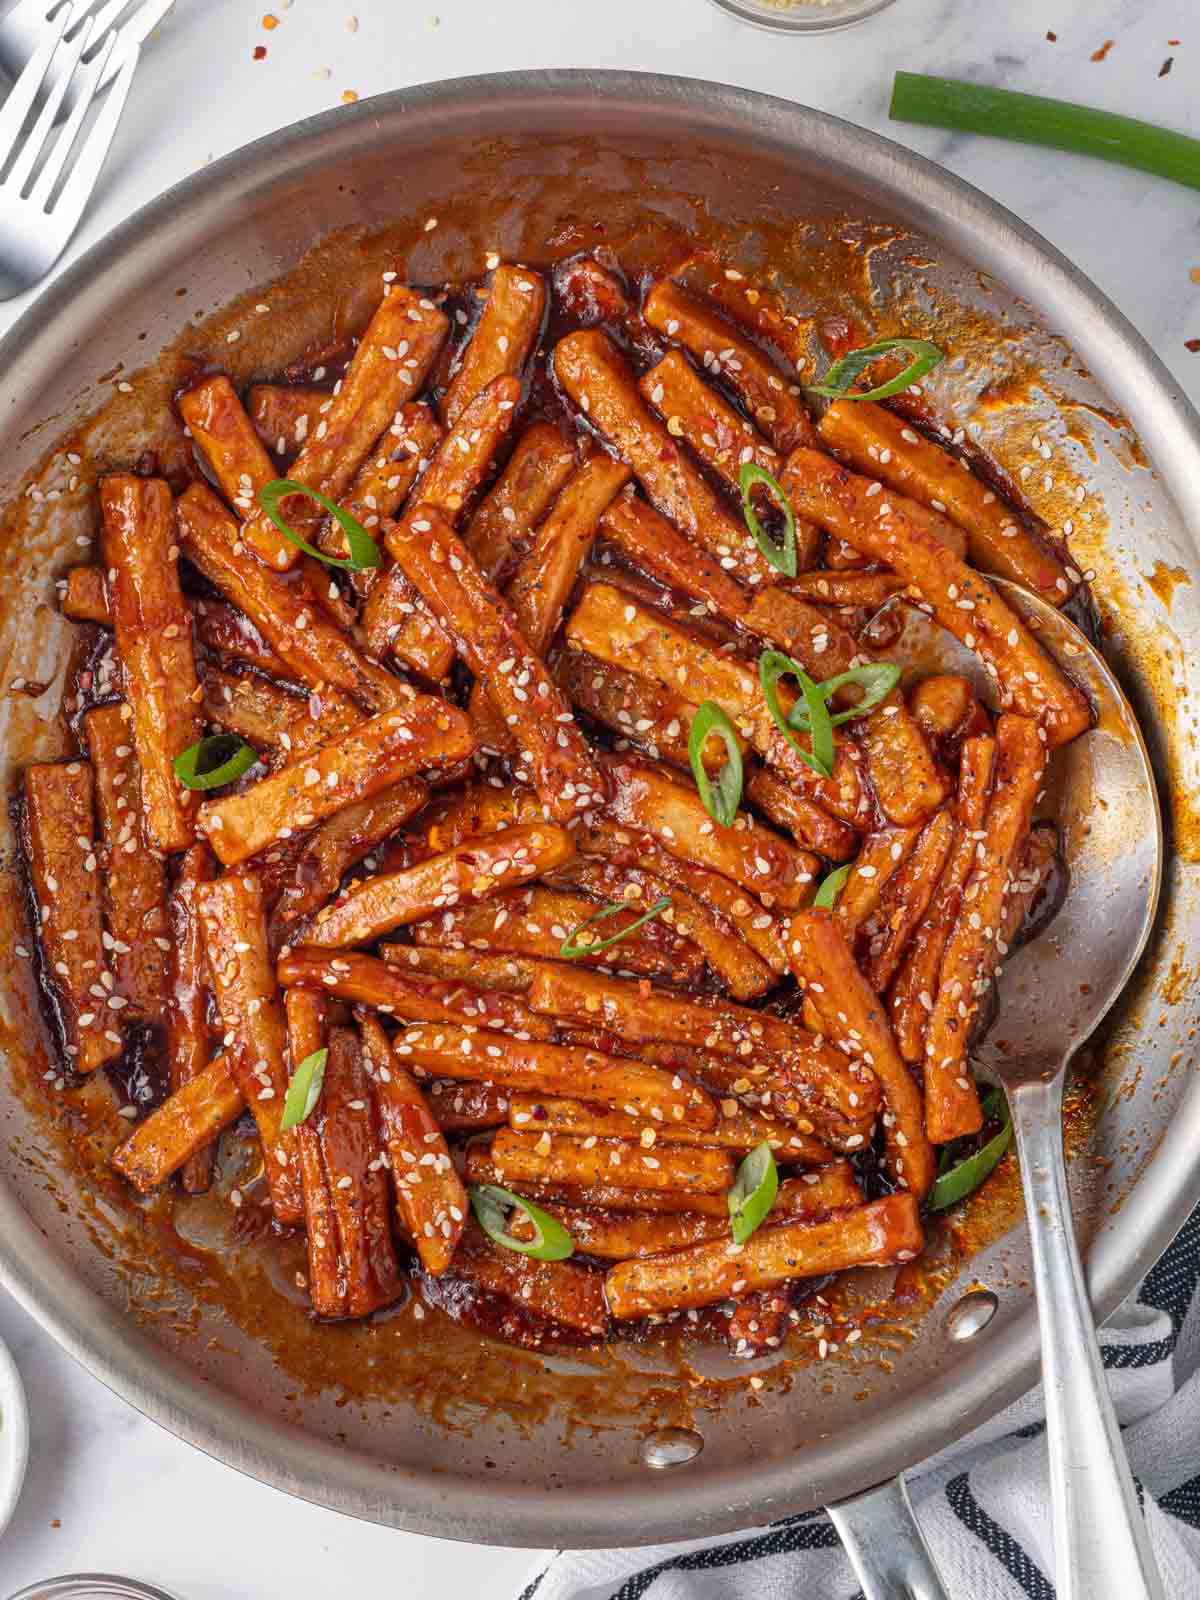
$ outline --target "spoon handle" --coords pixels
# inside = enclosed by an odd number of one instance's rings
[[[1076,1244],[1067,1187],[1061,1123],[1063,1072],[1046,1081],[1026,1081],[1009,1092],[1032,1244],[1040,1323],[1058,1600],[1165,1600],[1103,1372],[1093,1318]]]

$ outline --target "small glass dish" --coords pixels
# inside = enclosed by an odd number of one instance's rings
[[[827,32],[851,26],[868,18],[892,4],[894,0],[711,0],[719,9],[740,20],[761,28],[778,32],[798,34]]]
[[[178,1600],[175,1596],[157,1587],[114,1575],[96,1574],[75,1574],[45,1580],[34,1584],[11,1596],[9,1600]]]

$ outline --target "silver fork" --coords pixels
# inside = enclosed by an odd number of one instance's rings
[[[92,23],[85,60],[93,56],[109,30],[119,27],[121,40],[139,46],[173,6],[173,0],[89,0],[77,0],[65,37],[70,43]],[[0,71],[15,81],[34,54],[54,19],[60,16],[68,0],[18,0],[0,19]],[[102,90],[115,76],[122,62],[120,53],[111,57],[98,85]],[[71,80],[59,114],[73,110],[78,92],[78,80]],[[49,71],[43,93],[54,86],[62,70],[56,60]]]
[[[82,127],[113,55],[118,35],[111,29],[90,62],[80,65],[95,28],[92,19],[69,40],[65,37],[75,16],[75,0],[69,0],[57,14],[0,110],[0,273],[0,299],[11,299],[45,276],[70,240],[99,176],[121,116],[139,58],[140,45],[123,46],[110,92],[85,137],[80,139]],[[60,129],[55,127],[71,80],[77,80],[75,105]],[[48,84],[50,69],[57,60],[58,77]],[[31,129],[25,128],[41,97]]]

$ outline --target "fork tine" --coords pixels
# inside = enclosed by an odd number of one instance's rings
[[[73,229],[84,209],[102,169],[122,115],[140,56],[140,46],[131,45],[124,52],[124,62],[112,83],[102,108],[80,149],[78,157],[51,212],[60,227]],[[69,154],[70,146],[65,135],[71,132],[72,140],[102,80],[103,70],[111,44],[89,70],[89,81],[82,91],[79,105],[73,113],[60,144]],[[45,204],[50,191],[38,194],[45,184],[42,177],[34,193],[40,204]],[[56,147],[53,161],[58,162],[59,151]]]
[[[65,38],[55,59],[56,71],[50,88],[44,99],[36,123],[26,138],[4,184],[15,194],[21,194],[52,131],[69,85],[91,36],[91,24],[86,21],[73,38]]]
[[[36,205],[43,208],[47,205],[75,145],[79,132],[104,73],[105,67],[116,43],[116,36],[111,34],[102,42],[99,52],[87,66],[76,70],[74,77],[64,76],[60,93],[65,94],[73,85],[75,93],[71,112],[47,159],[29,198]],[[85,48],[90,36],[85,35],[82,42]]]
[[[63,10],[58,19],[49,26],[47,32],[13,87],[0,113],[0,164],[6,161],[15,148],[25,122],[34,105],[49,67],[74,13],[73,0]]]

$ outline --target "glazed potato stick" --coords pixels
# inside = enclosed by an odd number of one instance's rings
[[[424,1084],[424,1097],[438,1126],[447,1133],[480,1131],[506,1125],[508,1121],[509,1099],[508,1094],[492,1085],[477,1083],[463,1083],[450,1080]]]
[[[713,1240],[730,1241],[728,1215],[692,1212],[649,1214],[598,1209],[584,1209],[553,1203],[546,1208],[568,1229],[578,1248],[595,1257],[617,1261],[642,1258]],[[837,1162],[796,1179],[782,1181],[770,1217],[772,1222],[795,1218],[816,1218],[863,1204],[863,1198],[849,1163]]]
[[[497,1247],[472,1223],[467,1229],[454,1264],[455,1274],[483,1289],[501,1295],[560,1325],[594,1336],[605,1333],[608,1323],[602,1274],[568,1260],[544,1261]]]
[[[604,763],[613,789],[608,814],[618,822],[647,832],[669,853],[732,879],[770,906],[795,907],[811,899],[817,867],[817,859],[740,812],[733,828],[720,827],[709,817],[693,786],[686,787],[661,769],[615,756]]]
[[[314,1314],[321,1319],[338,1319],[347,1316],[347,1283],[342,1261],[334,1202],[325,1166],[319,1120],[311,1114],[296,1128],[305,1212],[309,1298]],[[327,1004],[322,997],[308,991],[290,990],[284,997],[291,1073],[316,1051],[328,1048]]]
[[[936,814],[922,831],[912,851],[886,884],[881,895],[878,916],[878,930],[871,939],[863,970],[873,990],[881,995],[891,982],[915,932],[922,924],[956,840],[958,832],[953,816],[945,810]]]
[[[520,1032],[534,1038],[552,1038],[553,1029],[510,994],[489,992],[453,978],[443,981],[399,970],[396,966],[354,951],[332,956],[301,951],[282,956],[278,964],[278,980],[283,987],[303,986],[404,1020],[437,1022],[447,1019],[470,1027]]]
[[[190,616],[179,585],[176,536],[170,491],[165,481],[120,474],[101,479],[102,555],[107,572],[107,591],[128,701],[133,710],[132,731],[139,762],[146,833],[153,847],[165,852],[187,848],[194,838],[196,797],[180,784],[173,770],[173,759],[200,739],[202,731]]]
[[[938,768],[923,732],[910,713],[901,692],[897,689],[859,724],[862,755],[880,809],[887,820],[903,827],[925,821],[943,802],[949,793],[949,781]]]
[[[251,386],[247,392],[246,408],[260,437],[267,446],[280,456],[294,455],[302,446],[310,430],[315,428],[321,417],[321,407],[330,397],[326,391],[311,387],[265,383]]]
[[[561,1134],[534,1134],[501,1129],[491,1139],[491,1159],[511,1189],[525,1183],[584,1185],[597,1182],[614,1182],[628,1188],[723,1194],[733,1185],[734,1162],[726,1150],[703,1146],[689,1147],[656,1143],[651,1151],[637,1142],[614,1139],[576,1138]]]
[[[883,1265],[912,1260],[925,1245],[914,1195],[896,1194],[825,1221],[791,1221],[758,1229],[740,1249],[726,1241],[715,1241],[643,1260],[618,1263],[609,1269],[605,1282],[606,1297],[613,1316],[624,1319],[714,1304],[743,1292],[772,1288],[794,1279],[820,1276],[860,1265]]]
[[[926,1026],[938,985],[938,976],[946,943],[957,918],[963,889],[976,859],[978,841],[988,803],[995,755],[995,739],[989,734],[966,738],[961,749],[958,787],[954,805],[957,834],[926,915],[920,921],[889,998],[890,1015],[898,1048],[905,1061],[915,1064],[923,1060]]]
[[[663,922],[683,937],[692,940],[703,953],[714,976],[739,1000],[756,998],[774,985],[771,968],[757,957],[728,920],[682,888],[674,887],[641,865],[619,866],[604,859],[575,860],[548,877],[549,885],[580,889],[602,901],[627,903],[633,910],[644,910],[663,896],[672,902],[661,914]]]
[[[643,992],[643,985],[603,977],[560,964],[546,964],[537,971],[528,993],[528,1003],[535,1012],[615,1033],[626,1041],[658,1040],[732,1059],[731,1077],[736,1084],[744,1069],[752,1069],[766,1061],[785,1064],[798,1081],[808,1084],[833,1107],[859,1117],[871,1118],[879,1095],[870,1074],[792,1023],[726,1002],[710,1004],[653,990]],[[588,1098],[578,1089],[569,1092],[582,1099]]]
[[[766,638],[795,656],[818,681],[847,670],[861,655],[854,637],[835,620],[778,584],[749,593],[728,574],[729,557],[715,558],[697,547],[649,505],[625,493],[610,505],[601,523],[604,536],[626,558],[668,586],[695,597],[711,613],[749,633]]]
[[[391,944],[384,942],[379,947],[379,954],[384,961],[429,977],[448,979],[460,978],[483,989],[516,995],[526,993],[538,965],[534,960],[510,956],[491,956],[475,951],[447,948],[422,947],[406,944]]]
[[[599,453],[579,468],[564,486],[509,583],[505,596],[521,633],[535,653],[545,657],[556,632],[567,601],[597,533],[601,514],[630,477],[628,468]],[[514,741],[479,682],[472,691],[469,707],[481,744],[502,752],[512,748]]]
[[[246,1106],[228,1055],[220,1055],[174,1091],[136,1127],[130,1136],[113,1152],[111,1163],[142,1195],[151,1193],[203,1152],[239,1117]]]
[[[861,781],[844,739],[839,741],[840,755],[835,755],[833,777],[826,779],[809,767],[777,727],[765,703],[757,673],[744,661],[711,648],[693,634],[609,583],[590,583],[568,621],[565,638],[568,646],[677,691],[685,689],[696,702],[712,699],[728,713],[739,731],[770,765],[845,820],[858,818],[863,804]],[[778,692],[785,711],[790,707],[785,686]]]
[[[906,586],[904,580],[893,574],[829,570],[801,572],[786,585],[788,593],[816,604],[827,606],[844,606],[876,611]]]
[[[697,705],[662,685],[580,651],[563,650],[553,668],[556,683],[575,707],[652,757],[689,770],[688,735]],[[704,767],[714,775],[727,760],[723,743],[714,739],[705,746]]]
[[[1073,589],[1064,567],[1046,543],[1030,532],[988,486],[938,445],[920,436],[902,417],[872,402],[835,401],[826,411],[817,429],[826,445],[855,468],[951,520],[966,532],[968,557],[975,566],[1022,583],[1053,604],[1061,605]]]
[[[793,916],[786,937],[793,971],[824,1022],[827,1037],[847,1054],[870,1068],[881,1085],[886,1107],[883,1116],[886,1166],[891,1179],[920,1199],[930,1190],[935,1174],[934,1154],[925,1133],[921,1097],[911,1073],[897,1051],[883,1009],[856,966],[848,944],[829,911],[810,909]]]
[[[1007,899],[1001,932],[998,936],[1000,958],[1005,958],[1014,942],[1021,934],[1027,917],[1057,871],[1059,852],[1058,828],[1051,822],[1038,822],[1033,826]]]
[[[219,373],[206,378],[179,396],[177,406],[194,442],[208,464],[216,483],[241,520],[250,520],[258,510],[257,493],[279,475],[231,381]]]
[[[639,316],[617,276],[603,267],[590,255],[571,257],[556,264],[554,275],[554,289],[556,297],[568,310],[572,317],[587,325],[605,322],[621,325],[633,322]]]
[[[345,1284],[345,1316],[364,1316],[395,1299],[404,1287],[391,1236],[389,1197],[371,1082],[363,1062],[359,1040],[351,1029],[335,1027],[330,1030],[323,1090],[311,1120],[317,1134],[337,1232],[340,1274]]]
[[[955,674],[935,674],[922,680],[912,691],[910,706],[913,716],[927,737],[932,739],[949,737],[976,726],[981,730],[988,725],[969,679]]]
[[[424,506],[415,520],[393,526],[390,546],[393,556],[453,637],[459,653],[482,682],[505,723],[517,739],[539,797],[554,821],[565,823],[605,799],[605,781],[562,696],[542,661],[523,637],[513,613],[488,584],[443,516]]]
[[[859,930],[878,910],[883,890],[889,880],[901,867],[913,850],[921,830],[914,826],[905,828],[884,828],[866,836],[836,903],[835,919],[848,943],[853,947]]]
[[[571,933],[602,907],[588,897],[537,887],[507,895],[491,903],[455,908],[413,925],[413,938],[418,945],[438,945],[553,960],[560,958],[561,947]],[[612,949],[579,956],[580,965],[599,966],[659,977],[683,984],[700,980],[705,962],[699,948],[659,925],[658,919],[623,937]],[[615,915],[600,925],[596,937],[610,938],[638,918],[633,910],[627,915]]]
[[[607,335],[599,330],[583,330],[569,335],[559,342],[554,353],[554,371],[565,392],[634,471],[651,503],[691,541],[731,566],[727,570],[749,583],[770,583],[777,575],[758,549],[743,522],[732,515],[682,448],[641,399],[631,368]]]
[[[322,402],[320,419],[308,433],[288,476],[339,502],[362,461],[393,420],[398,409],[418,392],[448,330],[448,319],[432,303],[404,285],[391,284],[367,328],[336,393]],[[283,572],[294,565],[301,551],[280,533],[264,511],[258,510],[247,524],[245,538],[249,548],[271,566]],[[279,507],[283,519],[302,537],[309,539],[325,516],[320,506],[304,496],[288,496]]]
[[[92,564],[69,569],[60,587],[60,607],[64,615],[72,620],[110,626],[111,622],[102,569]]]
[[[271,919],[272,946],[283,941],[276,933],[288,935],[306,915],[311,915],[336,894],[345,874],[382,842],[396,832],[423,807],[429,796],[428,786],[418,778],[408,778],[330,817],[310,835],[280,891]]]
[[[651,326],[688,350],[712,376],[722,378],[735,392],[775,448],[786,453],[800,445],[815,446],[816,432],[803,404],[775,367],[747,337],[710,307],[666,278],[655,283],[644,301],[643,314]]]
[[[984,579],[953,554],[935,533],[930,520],[935,514],[895,495],[878,491],[872,482],[845,469],[817,451],[798,450],[789,457],[782,482],[793,506],[906,579],[944,627],[979,656],[993,677],[1002,705],[1043,723],[1051,747],[1078,736],[1090,723],[1090,711],[1083,695]]]
[[[721,875],[675,857],[644,834],[632,832],[600,818],[577,829],[574,835],[579,854],[600,856],[618,866],[634,864],[672,888],[683,891],[684,902],[700,901],[725,922],[774,971],[780,973],[788,969],[779,947],[777,922],[761,901]]]
[[[536,273],[522,267],[502,264],[494,272],[486,303],[476,327],[461,356],[458,367],[442,401],[442,411],[447,424],[453,425],[471,402],[495,377],[519,375],[541,331],[547,300],[545,281]]]
[[[90,764],[77,759],[63,764],[37,764],[24,769],[23,784],[30,878],[35,927],[41,946],[46,977],[56,1000],[71,1068],[86,1074],[121,1055],[120,1011],[126,1001],[117,992],[102,943],[100,879],[93,836],[93,773]]]
[[[196,637],[208,650],[257,668],[261,671],[285,679],[291,676],[287,665],[271,648],[247,616],[223,600],[197,599],[192,602],[193,621]]]
[[[186,852],[171,892],[168,909],[172,933],[166,1011],[166,1051],[172,1096],[199,1076],[210,1062],[212,1040],[208,1017],[208,976],[198,898],[201,886],[213,880],[217,863],[206,844],[197,843]],[[181,1180],[185,1193],[203,1193],[211,1186],[214,1153],[211,1143],[198,1149],[183,1165]]]
[[[522,1195],[537,1202],[629,1213],[645,1213],[672,1215],[695,1214],[722,1219],[724,1236],[728,1237],[729,1214],[726,1196],[692,1191],[686,1194],[665,1190],[635,1189],[606,1182],[587,1185],[548,1184],[527,1182],[522,1185]],[[465,1154],[465,1175],[469,1184],[495,1184],[506,1187],[504,1174],[495,1166],[488,1142],[480,1140],[468,1144]]]
[[[436,450],[444,433],[428,406],[412,402],[400,408],[390,429],[362,464],[339,504],[374,537],[382,521],[398,513],[418,476]],[[344,533],[334,519],[327,520],[316,535],[321,548],[339,558],[345,558],[350,552]],[[348,572],[349,581],[359,597],[367,597],[380,575],[377,568]],[[423,671],[423,659],[400,655],[406,662]],[[435,670],[426,675],[439,676]]]
[[[103,904],[118,992],[128,1000],[128,1017],[157,1022],[167,1002],[170,943],[166,901],[166,878],[162,859],[150,849],[145,835],[137,762],[132,746],[127,706],[113,705],[90,710],[84,718],[84,731],[94,774],[95,804],[105,865]]]
[[[413,402],[401,407],[391,427],[361,466],[339,503],[370,533],[385,519],[395,515],[418,476],[442,443],[445,433],[429,408],[423,403]],[[325,530],[335,541],[329,545],[330,553],[347,554],[341,530],[335,526]],[[352,575],[359,578],[371,575],[369,571]]]
[[[469,500],[490,470],[499,445],[510,430],[520,396],[520,384],[515,378],[499,377],[474,399],[438,447],[413,496],[415,509],[400,525],[388,527],[385,536],[389,552],[395,559],[397,543],[403,543],[415,520],[424,520],[425,508],[434,508],[452,525],[458,522]],[[374,588],[363,613],[363,630],[370,648],[381,654],[385,648],[430,678],[439,679],[447,674],[455,656],[452,639],[401,565],[393,567]]]
[[[246,740],[263,758],[297,758],[319,745],[346,732],[366,720],[350,699],[335,691],[325,690],[320,697],[321,715],[315,719],[311,713],[310,697],[300,696],[259,675],[229,672],[207,660],[201,668],[205,720]]]
[[[777,479],[783,459],[755,428],[702,379],[687,359],[679,351],[672,351],[640,379],[639,388],[643,396],[666,421],[670,433],[684,438],[701,459],[740,497],[740,474],[743,463],[752,462]],[[819,530],[800,519],[796,526],[796,559],[799,572],[814,566],[822,539]]]
[[[304,1219],[296,1130],[280,1131],[288,1077],[284,1016],[269,958],[261,886],[255,877],[235,873],[197,887],[208,968],[226,1037],[232,1071],[248,1107],[252,1110],[262,1143],[264,1165],[276,1219],[284,1226],[296,1226]]]
[[[287,578],[247,558],[240,531],[211,491],[195,483],[177,502],[179,529],[188,557],[201,573],[246,614],[295,679],[318,691],[328,686],[341,690],[369,712],[382,711],[410,699],[413,691],[359,651],[348,636],[331,622],[307,582],[295,573]]]
[[[516,828],[468,841],[450,851],[395,873],[365,878],[338,901],[319,912],[302,937],[305,945],[333,949],[369,943],[398,927],[420,920],[443,907],[489,900],[506,889],[538,877],[575,857],[574,841],[566,831],[545,823]]]
[[[532,538],[533,530],[575,468],[574,450],[558,429],[546,421],[532,424],[522,433],[504,470],[474,512],[465,530],[464,541],[488,581],[503,589]]]
[[[678,1123],[660,1127],[621,1110],[604,1109],[573,1099],[545,1099],[523,1094],[512,1095],[506,1120],[516,1132],[567,1134],[580,1138],[594,1137],[639,1142],[644,1148],[656,1151],[664,1145],[706,1146],[745,1153],[767,1141],[780,1162],[818,1162],[827,1158],[829,1151],[821,1142],[783,1123],[731,1103],[728,1111],[724,1105],[712,1130],[694,1129]]]
[[[359,1019],[367,1072],[372,1079],[401,1224],[415,1243],[423,1268],[437,1277],[449,1267],[465,1225],[469,1207],[466,1193],[429,1103],[407,1069],[395,1055],[385,1032],[376,1019],[366,1014]]]
[[[572,1095],[602,1104],[634,1108],[635,1113],[661,1123],[688,1122],[703,1129],[714,1126],[717,1114],[711,1098],[700,1088],[655,1067],[590,1050],[562,1047],[536,1040],[496,1039],[489,1034],[451,1025],[418,1024],[405,1029],[394,1041],[394,1048],[403,1061],[432,1075],[491,1082],[514,1090]]]
[[[433,696],[420,696],[401,709],[390,711],[361,724],[242,792],[206,802],[200,810],[199,827],[224,865],[238,865],[277,839],[285,838],[422,770],[459,761],[471,753],[473,746],[468,720],[456,708]]]
[[[798,845],[836,862],[848,860],[857,852],[858,835],[853,827],[825,811],[767,768],[759,768],[748,777],[745,790],[745,797],[774,824],[790,832]]]
[[[926,1124],[930,1140],[939,1144],[979,1130],[983,1122],[977,1092],[966,1065],[967,1043],[972,1022],[1001,958],[996,935],[1002,930],[1006,899],[1020,867],[1045,769],[1046,747],[1036,724],[1029,719],[1004,714],[997,722],[994,785],[974,863],[963,890],[957,917],[945,947],[925,1043]]]

